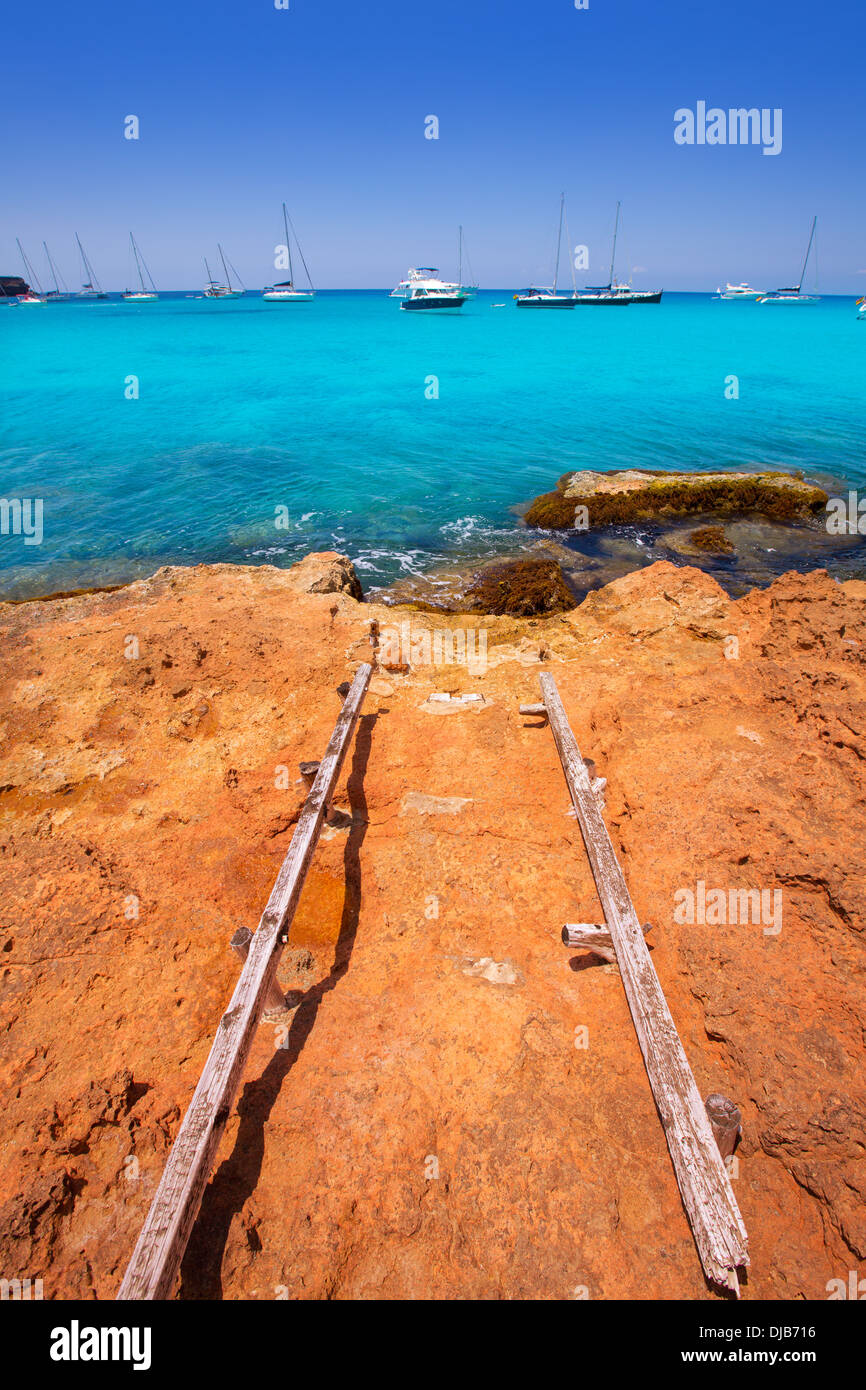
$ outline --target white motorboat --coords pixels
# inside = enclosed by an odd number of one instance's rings
[[[409,270],[407,277],[392,290],[389,297],[402,299],[401,310],[422,311],[454,312],[461,308],[467,297],[467,293],[460,284],[445,282],[441,279],[437,268],[423,267]]]
[[[766,291],[754,289],[745,282],[735,285],[727,281],[724,289],[719,287],[714,298],[720,300],[729,300],[754,301],[759,300],[765,295]]]

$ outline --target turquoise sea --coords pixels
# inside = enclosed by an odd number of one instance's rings
[[[366,590],[458,560],[511,551],[538,538],[521,527],[516,509],[573,468],[799,468],[839,489],[866,485],[863,436],[866,335],[851,298],[826,298],[816,306],[795,308],[714,302],[709,295],[666,294],[661,305],[559,312],[518,310],[505,290],[480,293],[458,316],[406,314],[384,291],[322,292],[312,304],[267,304],[256,295],[217,303],[175,293],[139,307],[111,300],[0,308],[0,497],[43,499],[43,543],[27,546],[22,535],[0,535],[0,596],[15,597],[116,582],[150,573],[160,564],[225,561],[287,565],[310,550],[337,548],[352,556]],[[726,379],[738,377],[739,398],[726,400]]]

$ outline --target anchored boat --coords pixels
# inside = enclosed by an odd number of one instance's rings
[[[467,298],[475,298],[479,288],[478,283],[472,283],[472,272],[467,253],[466,259],[469,272],[470,283],[464,285],[463,274],[464,244],[463,229],[462,224],[458,230],[458,282],[466,297]]]
[[[151,275],[144,262],[136,243],[132,232],[130,232],[130,244],[134,257],[140,284],[140,291],[128,290],[122,294],[123,300],[129,302],[150,302],[158,300],[159,296]],[[146,272],[151,288],[147,288],[144,277],[144,272]]]
[[[609,280],[606,285],[597,287],[587,286],[584,290],[577,293],[575,303],[579,306],[611,306],[635,304],[656,304],[661,302],[663,290],[635,290],[628,284],[619,283],[615,277],[615,257],[621,206],[618,200],[616,207],[615,224],[613,238]]]
[[[232,285],[231,279],[223,250],[218,242],[218,249],[225,276],[225,283],[221,284],[212,278],[207,260],[204,258],[208,279],[203,291],[204,297],[210,299],[224,299],[240,297],[246,292],[243,288],[235,289]]]
[[[291,251],[291,241],[289,233],[289,220],[285,202],[282,203],[286,249],[288,258],[290,275],[288,280],[263,288],[262,299],[271,302],[310,302],[316,297],[309,271],[296,232],[295,237],[296,244],[309,284],[309,290],[297,289],[294,284],[294,276]]]
[[[808,246],[801,273],[800,281],[796,286],[780,288],[761,297],[757,302],[761,304],[813,304],[820,301],[821,296],[817,294],[802,293],[802,286],[815,236],[817,219],[815,215],[812,224]]]
[[[47,301],[56,302],[64,301],[70,299],[70,293],[64,279],[58,271],[47,247],[47,243],[43,240],[43,246],[50,273],[54,281],[55,290],[47,290],[45,297]],[[59,289],[62,282],[63,290]]]
[[[719,300],[728,300],[755,301],[759,300],[765,295],[766,291],[754,289],[745,282],[735,285],[727,282],[724,290],[719,287],[713,298]]]
[[[81,290],[76,297],[86,299],[107,299],[108,295],[102,289],[87,257],[79,237],[76,232],[75,236],[81,259],[84,278]]]
[[[392,290],[389,297],[402,299],[401,309],[412,311],[454,312],[460,309],[468,296],[462,285],[441,281],[437,267],[422,267],[409,270],[407,277]]]
[[[571,295],[558,293],[557,289],[559,272],[563,223],[565,213],[564,192],[561,197],[559,223],[553,285],[549,288],[537,288],[531,285],[525,292],[513,296],[516,307],[524,307],[566,309],[572,309],[577,301],[574,287]],[[566,224],[566,237],[569,242]],[[572,268],[572,282],[574,277]]]
[[[22,247],[20,240],[16,237],[16,243],[26,270],[32,282],[35,283],[39,292],[35,294],[28,283],[24,292],[17,295],[17,303],[22,304],[33,305],[46,303],[38,278]]]

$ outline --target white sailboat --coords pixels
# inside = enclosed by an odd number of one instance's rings
[[[17,296],[18,305],[40,305],[46,303],[39,280],[23,249],[20,239],[16,238],[16,243],[30,281],[26,292]],[[31,287],[34,282],[37,287],[38,293],[34,292]]]
[[[513,296],[515,304],[519,307],[529,307],[567,309],[573,309],[577,299],[573,288],[572,295],[562,294],[557,292],[564,213],[564,192],[561,197],[554,277],[552,287],[541,289],[531,286],[525,292]],[[573,262],[572,264],[572,280],[573,276]]]
[[[141,289],[137,291],[124,291],[122,297],[125,302],[148,302],[157,301],[159,297],[154,282],[137,246],[132,232],[130,232],[130,244],[134,256]],[[150,290],[146,287],[143,270],[147,275],[151,286]]]
[[[285,201],[282,205],[284,223],[285,243],[289,265],[289,279],[264,288],[262,292],[262,299],[271,302],[295,303],[312,301],[315,297],[315,292],[307,265],[296,232],[295,239],[297,247],[309,284],[309,290],[297,289],[294,284],[294,277],[289,230],[289,221]]]
[[[463,228],[460,224],[458,231],[458,282],[466,298],[475,298],[477,294],[479,287],[477,283],[464,284],[463,279],[463,270],[464,248]],[[470,282],[472,278],[472,273],[467,254],[467,266],[469,270]]]
[[[785,287],[769,293],[757,300],[758,304],[813,304],[819,302],[821,296],[817,294],[802,293],[802,286],[816,232],[817,217],[814,216],[808,246],[802,269],[799,283],[792,287]]]
[[[206,257],[205,262],[208,279],[203,291],[204,297],[210,299],[226,299],[240,297],[246,292],[243,288],[235,289],[232,285],[225,257],[221,246],[218,242],[218,249],[223,267],[225,278],[225,283],[221,284],[213,279]]]
[[[575,302],[579,306],[611,306],[637,304],[656,304],[661,302],[663,290],[634,290],[631,285],[618,282],[615,276],[615,258],[621,207],[621,202],[617,201],[609,277],[607,285],[596,287],[589,286],[577,293]]]
[[[108,295],[103,290],[97,279],[78,236],[76,232],[75,236],[81,259],[83,272],[85,277],[81,289],[76,297],[87,299],[107,299]]]
[[[57,302],[70,299],[70,293],[64,279],[58,271],[47,247],[47,243],[43,240],[43,247],[50,272],[54,281],[54,290],[46,291],[46,301]],[[62,282],[63,290],[59,289]]]

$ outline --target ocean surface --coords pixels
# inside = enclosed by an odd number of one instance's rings
[[[481,293],[457,315],[407,314],[383,291],[321,292],[313,304],[267,304],[255,292],[235,301],[208,301],[176,293],[139,307],[111,300],[0,308],[0,497],[43,499],[43,539],[37,546],[14,534],[0,535],[0,596],[18,597],[129,580],[167,563],[227,562],[287,566],[312,549],[340,549],[353,559],[366,591],[449,564],[512,551],[539,539],[521,526],[517,509],[573,468],[798,468],[836,490],[865,485],[864,408],[866,329],[849,297],[797,308],[713,301],[709,295],[666,293],[661,305],[559,312],[517,309],[506,290]],[[738,399],[725,396],[730,377],[738,378]]]

